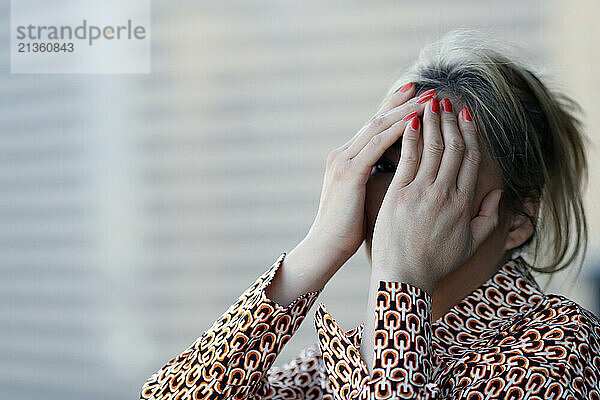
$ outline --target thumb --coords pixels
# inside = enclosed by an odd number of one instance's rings
[[[498,225],[499,223],[499,219],[501,200],[505,192],[501,189],[495,189],[487,194],[483,201],[482,201],[478,215],[471,220],[471,229],[473,241],[474,241],[475,249],[479,247],[491,234]]]

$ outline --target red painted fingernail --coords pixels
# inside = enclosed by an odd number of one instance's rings
[[[433,98],[431,102],[431,111],[437,114],[439,114],[440,109],[440,105],[438,100],[436,99],[438,98]]]
[[[413,84],[414,83],[410,82],[406,84],[399,89],[400,92],[406,92],[410,90],[412,88]]]
[[[420,97],[417,101],[416,103],[419,104],[424,103],[430,100],[433,96],[434,95],[430,95],[425,97]]]
[[[502,191],[500,197],[498,206],[499,208],[501,207],[504,195],[504,191]]]
[[[441,100],[441,105],[444,112],[452,112],[452,106],[450,101],[446,98],[445,98]]]
[[[416,115],[417,117],[417,112],[413,112],[405,116],[402,120],[403,121],[408,121],[415,117]]]
[[[411,128],[414,130],[418,130],[420,122],[418,117],[415,116],[412,120],[411,123]]]
[[[472,121],[471,115],[468,109],[468,108],[464,107],[462,111],[462,116],[465,121]]]
[[[431,89],[429,90],[428,90],[419,95],[419,99],[420,98],[428,96],[433,96],[435,93],[435,89]]]

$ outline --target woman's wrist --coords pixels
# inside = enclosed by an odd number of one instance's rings
[[[302,241],[297,245],[305,248],[309,251],[314,252],[315,256],[322,260],[323,269],[334,274],[353,254],[349,251],[342,249],[334,238],[330,236],[311,229]]]
[[[328,241],[314,234],[309,234],[287,254],[271,283],[266,290],[266,295],[274,301],[282,305],[286,306],[303,294],[323,289],[325,285],[349,257],[333,248]]]

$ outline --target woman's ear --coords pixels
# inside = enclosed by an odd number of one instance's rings
[[[510,250],[519,247],[529,239],[534,233],[535,228],[534,227],[531,220],[536,221],[539,209],[539,199],[532,198],[528,198],[523,201],[520,208],[524,213],[513,213],[510,217],[510,225],[506,239],[505,246],[505,250]],[[526,213],[528,216],[522,214]]]

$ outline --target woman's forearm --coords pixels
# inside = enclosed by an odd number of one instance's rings
[[[316,235],[309,233],[294,249],[287,254],[271,283],[265,290],[265,294],[272,300],[285,307],[300,296],[306,293],[321,290],[330,279],[351,256],[336,248],[334,243],[329,243]]]

